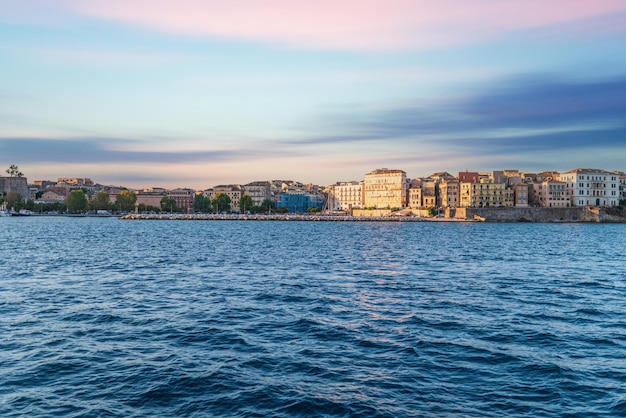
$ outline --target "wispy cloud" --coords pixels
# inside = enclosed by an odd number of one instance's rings
[[[204,37],[215,37],[309,48],[375,50],[430,48],[445,45],[464,44],[495,37],[514,31],[575,24],[577,32],[593,33],[609,29],[623,32],[626,21],[626,4],[620,0],[554,0],[549,2],[534,0],[500,1],[478,0],[469,2],[462,0],[339,0],[298,1],[290,0],[234,0],[230,1],[210,0],[183,0],[175,2],[163,0],[94,0],[88,1],[64,0],[59,3],[78,14],[121,22],[129,25],[146,27],[165,32]],[[7,13],[15,15],[21,6],[8,6]],[[47,5],[42,0],[33,3]],[[601,24],[606,17],[608,24]]]
[[[63,139],[0,137],[0,149],[4,160],[31,163],[41,162],[48,163],[66,163],[75,164],[96,163],[100,164],[115,163],[189,164],[210,162],[217,163],[228,161],[242,161],[284,154],[279,151],[269,150],[264,150],[262,146],[256,147],[209,150],[200,149],[180,151],[149,151],[150,145],[143,145],[144,150],[128,150],[129,145],[137,141],[131,139],[111,138],[96,138],[88,137]]]
[[[503,155],[518,152],[527,153],[556,152],[568,150],[601,149],[626,150],[626,77],[607,80],[577,81],[564,81],[549,76],[525,76],[501,81],[488,90],[440,102],[436,105],[411,104],[360,113],[346,112],[344,125],[337,122],[339,118],[335,114],[332,120],[332,126],[340,134],[314,137],[302,140],[303,144],[350,144],[356,146],[383,141],[387,143],[422,146],[431,149],[447,149],[454,148],[466,154]],[[293,144],[299,141],[289,141]]]

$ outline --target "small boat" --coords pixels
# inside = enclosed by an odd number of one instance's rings
[[[19,212],[15,212],[14,210],[11,210],[10,215],[13,216],[30,216],[34,213],[32,211],[25,209],[20,209]]]
[[[0,210],[0,217],[6,217],[10,216],[9,212],[5,210]]]

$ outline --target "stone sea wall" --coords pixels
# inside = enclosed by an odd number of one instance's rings
[[[455,212],[450,215],[458,219],[468,219],[481,218],[488,222],[626,222],[626,218],[622,216],[610,215],[601,209],[583,207],[567,208],[551,208],[529,207],[525,208],[515,207],[510,208],[457,208]]]

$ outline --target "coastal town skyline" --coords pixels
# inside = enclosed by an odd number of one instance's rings
[[[0,0],[0,37],[11,40],[0,45],[4,59],[0,89],[0,165],[18,164],[31,180],[75,175],[96,178],[104,184],[122,184],[135,188],[154,186],[204,188],[212,184],[243,183],[257,179],[298,179],[317,184],[356,180],[374,167],[399,167],[415,176],[440,171],[519,169],[538,171],[593,167],[622,170],[626,153],[626,3],[617,0],[581,1],[510,1],[506,3],[416,0],[316,2],[273,0],[223,2],[188,0],[172,3],[141,0],[126,1],[28,0],[17,2]]]

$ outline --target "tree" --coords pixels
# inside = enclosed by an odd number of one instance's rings
[[[23,174],[19,169],[17,165],[12,164],[6,171],[6,173],[8,173],[10,177],[23,177]]]
[[[17,192],[10,192],[6,195],[5,199],[6,205],[7,203],[7,208],[13,208],[15,204],[21,201],[21,195]]]
[[[70,193],[66,199],[67,209],[72,212],[83,211],[87,210],[89,207],[88,201],[83,190],[77,189],[79,190],[74,190]]]
[[[110,202],[110,198],[109,194],[105,191],[99,191],[95,196],[92,201],[94,210],[105,210],[109,208]]]
[[[261,212],[267,212],[275,209],[274,203],[269,199],[264,199],[261,204],[260,207]]]
[[[204,213],[210,212],[211,208],[211,203],[210,199],[202,194],[198,194],[194,195],[193,208],[195,212]]]
[[[254,205],[251,196],[250,196],[246,194],[242,195],[239,201],[239,208],[241,213],[245,213],[248,211],[252,210]]]
[[[179,208],[177,206],[176,201],[172,198],[166,196],[161,199],[160,203],[161,207],[161,210],[165,212],[179,212]]]
[[[119,207],[119,210],[125,212],[129,212],[134,210],[137,198],[136,194],[132,191],[128,190],[122,190],[116,198],[116,203]]]
[[[212,205],[214,209],[218,212],[230,212],[231,208],[230,206],[231,200],[229,196],[224,193],[217,193],[214,197],[212,201]]]

